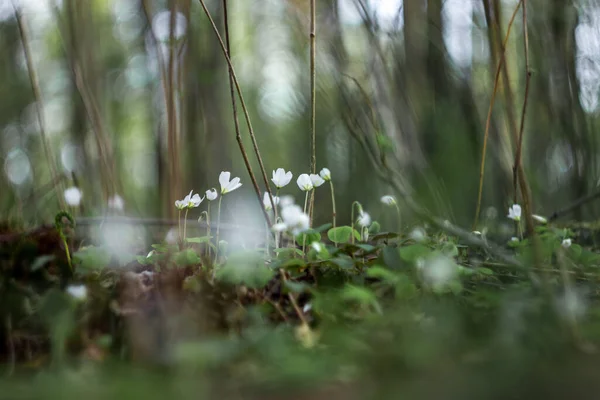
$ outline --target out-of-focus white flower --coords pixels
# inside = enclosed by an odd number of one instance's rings
[[[395,197],[390,195],[386,195],[381,197],[381,202],[386,205],[391,206],[396,205],[397,203]]]
[[[67,293],[74,298],[78,300],[85,300],[87,296],[87,289],[85,285],[68,285],[66,289]]]
[[[155,254],[155,250],[151,250],[147,255],[146,259],[147,258],[149,258]]]
[[[520,205],[516,204],[515,204],[509,208],[509,211],[507,217],[515,221],[520,221],[521,217],[521,209]]]
[[[482,235],[481,231],[477,231],[478,230],[471,232],[475,235],[480,236]]]
[[[302,174],[298,177],[297,182],[297,184],[299,188],[303,191],[309,191],[313,189],[314,187],[313,183],[310,176],[307,174]]]
[[[412,230],[410,234],[410,238],[417,242],[421,242],[425,240],[427,236],[425,231],[422,227],[417,227]]]
[[[283,207],[281,211],[281,217],[283,221],[282,223],[275,224],[272,229],[279,232],[284,231],[290,232],[294,236],[309,228],[310,224],[310,219],[308,215],[304,213],[300,207],[296,205],[288,205],[290,206]]]
[[[326,181],[330,181],[331,179],[331,173],[329,169],[327,168],[323,168],[320,172],[319,174],[322,179]]]
[[[217,190],[215,188],[211,188],[213,189],[206,190],[205,195],[206,193],[206,198],[210,201],[211,201],[215,200],[218,196]]]
[[[279,200],[279,205],[280,203],[281,207],[286,207],[290,205],[294,204],[294,199],[292,196],[288,195],[283,195],[285,196],[281,196]]]
[[[306,313],[312,309],[312,307],[311,303],[306,303],[303,307],[302,311],[304,312],[302,313]]]
[[[123,211],[124,207],[124,201],[122,197],[118,194],[113,194],[115,195],[108,199],[108,206],[109,208],[114,210]]]
[[[273,204],[272,206],[270,198],[268,192],[265,192],[263,198],[263,204],[265,208],[266,211],[269,211],[273,209]],[[277,206],[280,202],[280,200],[278,196],[273,196],[273,201]]]
[[[369,214],[367,212],[361,211],[357,220],[357,222],[360,226],[364,227],[369,226],[371,222],[371,218]]]
[[[175,228],[171,228],[167,233],[165,237],[165,242],[169,244],[173,244],[177,243],[178,237],[178,233],[176,229]]]
[[[233,191],[242,186],[240,182],[240,178],[236,177],[230,180],[231,174],[227,171],[220,172],[219,181],[221,188],[221,194],[223,195]]]
[[[533,219],[542,224],[546,224],[548,222],[547,218],[544,217],[539,215],[533,214],[532,217]]]
[[[425,281],[434,288],[439,288],[444,286],[452,280],[457,275],[458,271],[456,265],[452,260],[444,256],[438,256],[426,263],[422,270]]]
[[[568,238],[567,238],[563,240],[561,246],[566,249],[567,248],[571,247],[572,243],[572,239]]]
[[[283,168],[278,168],[277,170],[273,171],[272,176],[272,181],[278,189],[280,189],[288,185],[293,177],[293,175],[291,171],[286,172]]]
[[[314,188],[321,186],[325,181],[322,177],[316,174],[310,174],[310,178],[312,182]]]
[[[64,196],[66,203],[70,206],[76,207],[79,206],[82,198],[82,193],[79,188],[73,186],[68,188],[64,191]]]
[[[519,242],[519,238],[514,236],[512,237],[511,238],[511,242]]]

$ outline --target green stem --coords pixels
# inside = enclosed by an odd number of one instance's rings
[[[397,232],[399,236],[402,229],[401,224],[401,214],[400,209],[397,203],[396,202],[395,207],[397,212],[398,222],[398,232]]]
[[[304,208],[303,212],[306,214],[307,209],[306,211],[308,201],[309,193],[311,191],[306,191],[304,206]],[[302,248],[303,253],[305,253],[305,243],[306,235],[303,235],[303,239]]]
[[[222,194],[219,198],[218,208],[216,238],[216,249],[215,264],[218,262],[220,246],[219,245],[220,226],[221,208],[221,204],[223,196]]]
[[[210,227],[210,206],[211,202],[209,200],[206,213],[207,217],[206,218],[206,226],[207,224],[206,233],[207,237],[210,237],[211,230]],[[207,257],[210,258],[211,249],[210,246],[210,239],[208,239],[207,252]]]
[[[60,211],[55,217],[55,226],[59,234],[59,236],[64,246],[69,268],[72,273],[73,271],[73,267],[69,248],[66,237],[63,231],[63,225],[62,218],[66,218],[74,227],[75,222],[72,216],[68,212],[64,211]]]
[[[187,217],[189,210],[189,208],[186,208],[186,210],[184,218],[184,222],[183,239],[184,244],[186,240],[187,228]]]
[[[178,209],[178,233],[179,241],[180,243],[182,238],[181,221],[181,209]]]
[[[355,220],[354,216],[356,215],[354,213],[355,205],[360,208],[358,209],[361,210],[362,208],[362,206],[356,201],[355,200],[352,204],[351,209],[351,243],[354,244],[355,244],[354,228]]]
[[[332,227],[335,228],[336,228],[336,214],[337,216],[336,210],[336,206],[334,190],[333,182],[331,180],[329,181],[331,190],[332,206]]]

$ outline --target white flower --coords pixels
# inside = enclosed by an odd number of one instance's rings
[[[533,219],[542,224],[546,224],[548,221],[547,222],[547,218],[544,217],[539,215],[533,214],[532,217]]]
[[[114,196],[108,199],[108,207],[115,210],[122,211],[124,208],[124,201],[123,199],[120,195],[116,194]]]
[[[87,296],[87,289],[85,285],[68,285],[66,289],[67,293],[74,298],[78,300],[84,300]]]
[[[155,250],[151,250],[147,255],[146,259],[147,258],[149,258],[155,254]]]
[[[218,197],[217,190],[213,188],[205,191],[207,200],[211,201],[215,200]]]
[[[520,221],[521,215],[521,209],[520,205],[516,204],[515,204],[509,208],[508,218],[512,219],[515,221]]]
[[[70,206],[76,207],[80,204],[82,197],[82,192],[76,187],[70,187],[64,191],[64,196],[66,203]]]
[[[220,172],[219,182],[221,186],[221,194],[223,195],[227,193],[231,192],[242,186],[240,182],[240,178],[236,177],[230,180],[231,173],[227,171]]]
[[[263,198],[263,204],[264,206],[266,211],[269,211],[273,209],[269,195],[269,193],[267,192],[265,192]],[[280,201],[279,197],[275,196],[273,196],[273,201],[277,206],[280,202]]]
[[[199,206],[204,199],[204,197],[200,198],[199,194],[193,194],[193,190],[191,190],[189,194],[182,200],[179,200],[175,201],[175,207],[181,210],[181,209],[188,208],[194,208]]]
[[[371,222],[371,218],[369,214],[367,212],[361,211],[361,212],[357,220],[358,224],[363,227],[368,226],[369,226]]]
[[[472,233],[475,235],[480,236],[482,235],[481,231],[473,231]]]
[[[279,189],[284,187],[288,185],[292,179],[293,175],[291,171],[286,172],[283,168],[279,168],[275,171],[273,171],[272,176],[272,181],[275,185]]]
[[[302,174],[298,177],[297,182],[297,184],[299,188],[303,191],[309,191],[313,189],[314,187],[313,183],[310,176],[307,174]]]
[[[572,244],[572,240],[569,238],[562,240],[562,247],[566,249],[570,247]]]
[[[396,205],[397,202],[396,201],[395,197],[390,195],[386,195],[381,197],[381,202],[386,205],[391,206]]]
[[[326,181],[330,181],[331,179],[331,173],[329,169],[327,168],[323,168],[320,172],[320,177]]]
[[[519,238],[513,236],[512,238],[511,236],[511,242],[519,242]]]
[[[325,181],[321,176],[314,174],[310,174],[310,178],[312,182],[312,183],[315,188],[321,186]]]
[[[442,256],[438,256],[425,264],[423,268],[423,276],[426,282],[434,288],[441,288],[454,279],[458,271],[456,266],[449,257]]]
[[[410,236],[415,242],[421,242],[425,240],[427,236],[425,231],[424,229],[420,227],[416,227],[411,231]]]
[[[275,232],[283,232],[287,230],[287,226],[285,223],[281,222],[280,223],[274,224],[271,229]]]
[[[288,195],[283,195],[285,196],[281,196],[279,200],[279,205],[280,203],[281,207],[286,207],[290,205],[294,204],[294,199],[292,196]]]
[[[306,313],[312,309],[312,307],[311,303],[306,303],[303,307],[302,311],[304,312],[302,313]]]
[[[297,205],[290,205],[281,209],[281,213],[282,223],[275,224],[272,229],[279,232],[283,231],[287,231],[291,233],[295,236],[301,232],[309,228],[310,224],[310,219],[308,215],[304,213],[302,209]]]

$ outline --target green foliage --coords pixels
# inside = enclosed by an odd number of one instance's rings
[[[327,233],[328,239],[335,243],[347,243],[351,242],[353,235],[356,241],[361,239],[360,233],[355,229],[349,226],[341,226],[334,228],[330,229]]]

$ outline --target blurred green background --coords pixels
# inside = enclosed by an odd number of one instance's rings
[[[217,174],[225,169],[242,178],[244,198],[252,199],[253,191],[236,142],[226,63],[214,33],[197,0],[60,0],[4,0],[0,5],[0,151],[3,172],[0,177],[0,209],[3,216],[33,224],[50,221],[58,206],[52,187],[52,172],[43,149],[42,127],[62,190],[74,179],[84,192],[84,214],[100,215],[111,195],[118,192],[126,201],[126,215],[145,217],[174,217],[173,202],[193,189],[200,192],[218,185]],[[407,179],[419,200],[439,215],[466,226],[473,222],[485,125],[497,65],[501,58],[501,44],[517,1],[513,0],[321,0],[317,1],[317,168],[330,167],[335,181],[340,221],[348,220],[351,201],[360,200],[377,219],[378,198],[389,191],[374,175],[369,157],[384,148],[388,164]],[[598,142],[597,137],[600,41],[597,0],[558,1],[530,0],[528,4],[529,45],[531,78],[524,133],[523,163],[533,192],[534,212],[545,215],[596,189],[598,177]],[[309,171],[310,146],[309,1],[296,0],[229,1],[232,59],[243,91],[268,176],[280,166],[296,175]],[[525,88],[523,21],[519,11],[507,43],[506,68],[502,71],[490,126],[482,211],[491,205],[503,211],[512,201],[512,168]],[[316,222],[328,222],[330,212],[329,193],[317,192]],[[262,191],[264,187],[238,102],[241,133]],[[205,1],[223,35],[223,2]],[[40,96],[36,102],[23,45],[28,44]],[[593,203],[578,211],[577,218],[593,218],[598,207]],[[25,34],[19,29],[13,5],[20,6]],[[250,204],[248,212],[259,214],[258,202]],[[283,191],[301,197],[295,185]]]

